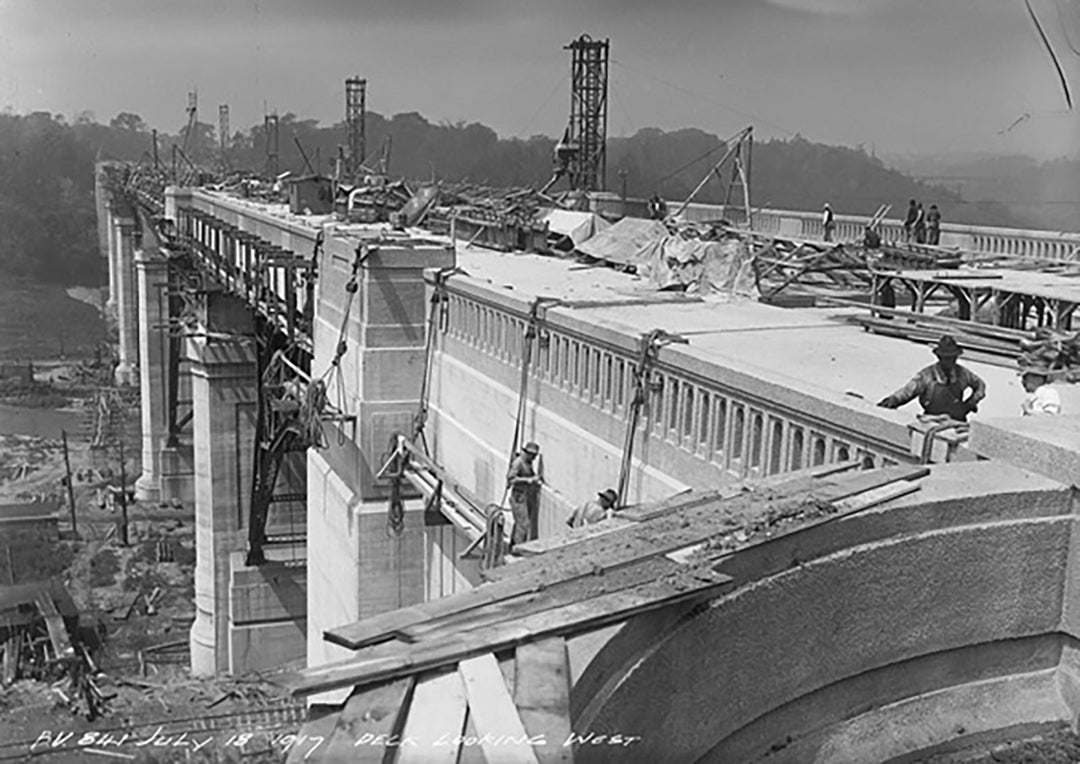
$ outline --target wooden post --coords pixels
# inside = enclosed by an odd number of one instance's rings
[[[119,445],[120,459],[120,468],[121,484],[120,489],[121,512],[120,541],[123,546],[128,546],[128,528],[127,505],[126,474],[124,455],[124,444],[122,438]]]
[[[73,535],[77,537],[76,510],[73,487],[73,480],[69,457],[69,451],[66,430],[62,430],[62,438],[66,477]]]

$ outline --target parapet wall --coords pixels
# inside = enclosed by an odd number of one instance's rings
[[[663,347],[651,374],[654,388],[635,437],[634,461],[626,503],[658,499],[689,486],[716,486],[855,458],[880,467],[911,460],[909,428],[887,418],[844,405],[841,395],[811,395],[792,388],[789,380],[771,378],[767,371],[717,363],[691,345]],[[640,351],[640,339],[629,330],[593,317],[576,315],[573,307],[546,309],[532,352],[522,442],[533,439],[541,445],[546,484],[542,499],[541,535],[559,527],[569,510],[604,488],[617,485],[633,389],[633,373]],[[494,502],[501,500],[521,386],[524,340],[532,302],[467,278],[455,277],[449,280],[446,310],[436,343],[430,395],[432,442],[436,458],[483,499]]]
[[[1078,569],[1074,492],[1064,486],[998,462],[937,465],[918,492],[878,508],[735,554],[718,569],[736,578],[738,588],[643,643],[628,632],[650,628],[649,619],[639,619],[603,648],[574,688],[574,728],[642,734],[641,761],[875,762],[1048,724],[1074,723],[1080,713],[1076,666],[1078,633],[1062,621],[1066,584]],[[587,761],[619,761],[615,752],[590,750]]]

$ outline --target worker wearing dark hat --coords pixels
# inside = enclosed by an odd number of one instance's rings
[[[515,545],[538,538],[539,489],[542,478],[537,461],[540,450],[539,445],[529,441],[512,461],[507,474],[507,486],[510,492],[509,501],[514,522],[511,542]]]
[[[591,500],[575,510],[567,520],[567,525],[573,528],[579,528],[611,518],[614,514],[615,508],[618,502],[618,496],[617,492],[609,488],[597,494],[597,500]]]
[[[966,421],[967,415],[976,411],[978,403],[986,396],[985,382],[973,372],[957,363],[957,358],[964,352],[950,335],[942,337],[932,351],[938,356],[938,362],[919,371],[904,387],[879,401],[878,405],[887,408],[898,408],[917,397],[927,415],[946,415],[958,421]],[[969,388],[971,392],[968,398],[963,397]]]

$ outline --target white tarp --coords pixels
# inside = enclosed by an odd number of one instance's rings
[[[551,233],[569,238],[575,248],[610,226],[608,222],[594,213],[559,209],[550,209],[540,216],[540,222],[547,222]]]
[[[681,289],[702,294],[717,293],[758,296],[754,283],[750,250],[746,243],[735,237],[712,240],[687,238],[672,232],[661,222],[636,218],[624,218],[577,248],[581,254],[621,265],[634,267],[638,274],[646,278],[659,289]]]

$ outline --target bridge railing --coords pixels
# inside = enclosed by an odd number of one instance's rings
[[[650,453],[649,461],[683,482],[700,482],[704,466],[716,468],[733,479],[756,478],[851,459],[863,459],[879,467],[910,460],[908,428],[792,388],[756,370],[753,375],[707,360],[691,348],[670,346],[662,349],[651,374],[652,392],[639,428],[649,441],[640,451]],[[621,447],[634,390],[633,371],[640,352],[638,338],[556,308],[547,311],[542,330],[543,342],[534,343],[529,368],[532,384],[543,384],[536,398],[582,428],[602,438],[616,448]],[[514,390],[518,385],[530,305],[523,300],[496,293],[457,277],[449,283],[447,317],[442,328],[444,351]]]
[[[1004,255],[1054,261],[1080,262],[1080,233],[1060,232],[942,223],[940,245],[976,254]],[[797,238],[822,239],[824,234],[821,212],[763,209],[753,211],[752,228],[756,231]],[[736,224],[744,223],[745,214],[740,206],[715,204],[691,203],[682,214],[685,219],[697,222],[724,219]],[[862,236],[869,216],[835,215],[835,238],[840,241],[854,241]],[[599,195],[592,199],[594,211],[618,215],[623,214],[623,200],[607,195]],[[904,238],[903,221],[889,218],[883,221],[880,228],[883,239],[887,241],[902,242]],[[647,204],[644,200],[628,199],[625,204],[628,216],[647,216]],[[668,201],[669,213],[681,206],[679,202]]]

